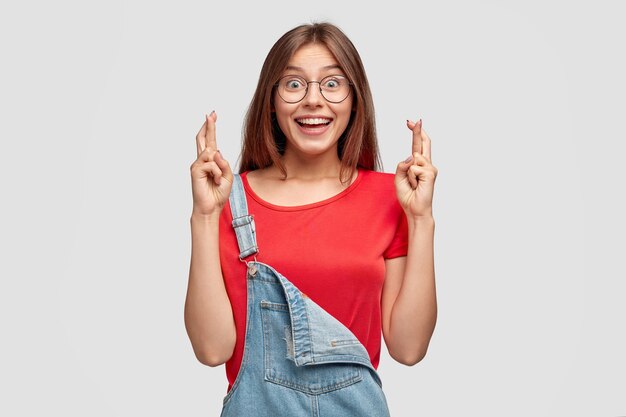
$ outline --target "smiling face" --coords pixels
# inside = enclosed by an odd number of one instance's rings
[[[339,139],[345,130],[350,120],[353,102],[352,92],[340,103],[330,103],[321,95],[318,83],[311,83],[304,99],[297,103],[286,103],[275,90],[273,99],[276,118],[279,126],[286,138],[286,147],[285,152],[295,152],[305,156],[318,156],[332,151],[337,156],[337,147]],[[289,60],[286,70],[280,76],[295,75],[309,81],[319,81],[330,75],[345,75],[339,66],[335,58],[326,46],[322,44],[312,43],[300,47]]]

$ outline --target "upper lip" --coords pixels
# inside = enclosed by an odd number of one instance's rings
[[[308,115],[301,115],[294,118],[294,120],[300,119],[311,118],[322,118],[324,119],[333,120],[333,118],[328,116],[320,115],[306,114]]]

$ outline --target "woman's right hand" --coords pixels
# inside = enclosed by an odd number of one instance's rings
[[[205,117],[205,122],[196,137],[197,151],[197,158],[190,167],[192,180],[193,206],[193,213],[207,216],[214,215],[218,216],[229,197],[233,181],[233,173],[228,163],[217,149],[215,124],[218,116],[214,111],[209,115]]]

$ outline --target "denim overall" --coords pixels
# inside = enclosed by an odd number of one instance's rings
[[[390,417],[380,378],[370,361],[367,350],[349,329],[304,294],[286,278],[269,265],[246,258],[259,252],[256,240],[254,219],[248,212],[242,181],[239,174],[235,174],[231,194],[229,198],[236,235],[240,251],[239,259],[247,264],[247,317],[244,349],[241,367],[231,389],[224,398],[221,417],[298,417],[302,416],[329,417]]]

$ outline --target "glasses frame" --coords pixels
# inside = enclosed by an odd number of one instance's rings
[[[278,80],[274,85],[278,89],[281,80],[285,78],[290,77],[298,78],[302,80],[306,83],[305,91],[303,96],[300,100],[294,101],[289,101],[282,97],[279,90],[277,90],[279,96],[283,101],[287,103],[292,104],[298,103],[306,98],[308,92],[309,84],[313,83],[317,83],[319,87],[320,94],[327,102],[331,103],[336,104],[340,103],[344,101],[349,97],[351,90],[349,90],[347,95],[342,100],[338,101],[332,101],[325,97],[321,87],[323,81],[328,78],[335,77],[339,77],[343,78],[348,81],[348,84],[351,88],[354,84],[345,76],[340,74],[335,74],[329,75],[323,78],[319,81],[314,81],[316,80],[309,81],[305,79],[301,76],[293,74],[289,74],[281,77]]]

